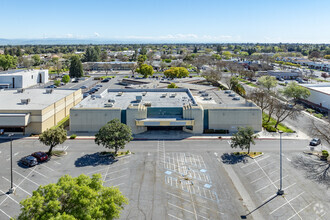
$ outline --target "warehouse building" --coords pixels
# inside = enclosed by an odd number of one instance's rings
[[[12,70],[8,71],[0,72],[0,88],[27,88],[36,85],[40,83],[47,83],[48,81],[48,70]]]
[[[194,94],[188,89],[108,89],[101,94],[92,96],[87,98],[71,109],[70,118],[70,128],[72,132],[84,133],[89,132],[96,132],[109,121],[115,118],[131,127],[133,134],[138,134],[150,130],[180,130],[195,134],[200,134],[210,130],[220,130],[223,132],[235,132],[239,126],[251,126],[256,132],[261,130],[262,120],[261,109],[250,101],[242,100],[234,93],[230,91],[224,91],[198,92]]]
[[[310,105],[315,108],[320,110],[321,111],[328,112],[330,109],[330,83],[323,83],[321,84],[309,84],[301,85],[309,90],[311,94],[307,99],[303,100],[300,101],[302,101],[309,105]]]
[[[20,89],[16,90],[0,90],[0,129],[4,129],[7,132],[17,132],[25,134],[39,134],[55,125],[64,118],[68,116],[70,112],[70,108],[78,104],[82,99],[81,90],[39,89]]]

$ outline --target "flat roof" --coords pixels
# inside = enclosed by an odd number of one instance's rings
[[[193,97],[189,89],[109,89],[98,95],[94,96],[90,96],[86,98],[73,108],[104,108],[104,105],[111,103],[108,101],[114,100],[113,106],[114,108],[127,109],[128,105],[140,103],[142,104],[151,103],[151,107],[181,107],[187,104],[197,104]],[[137,96],[142,97],[141,102],[137,101]]]
[[[40,69],[19,69],[17,70],[12,70],[4,71],[0,71],[0,76],[5,75],[21,75],[25,73],[39,72],[44,71],[49,71],[46,69],[43,70],[43,69],[38,70]]]
[[[57,89],[53,89],[51,94],[47,94],[46,91],[48,89],[24,89],[24,93],[19,93],[18,90],[11,89],[9,90],[0,90],[0,110],[41,110],[58,101],[71,94],[77,90]],[[30,99],[30,102],[27,104],[21,104],[21,99]]]
[[[322,84],[307,84],[301,85],[309,89],[319,92],[329,95],[330,95],[330,83],[326,83]]]

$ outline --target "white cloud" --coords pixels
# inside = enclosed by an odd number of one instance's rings
[[[95,37],[100,37],[100,34],[96,32],[94,34]]]
[[[181,41],[200,42],[207,42],[226,41],[231,40],[234,38],[232,36],[226,35],[215,36],[209,35],[202,35],[202,36],[195,34],[189,33],[191,34],[182,34],[178,33],[180,34],[172,34],[156,36],[135,36],[137,35],[125,36],[121,37],[119,36],[113,37],[116,39],[136,40],[151,40],[158,41],[156,40],[167,41],[165,40],[172,41]]]
[[[73,34],[69,33],[65,35],[67,36],[65,37],[69,38],[73,38]]]

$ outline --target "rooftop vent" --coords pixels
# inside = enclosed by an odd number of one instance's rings
[[[46,94],[51,94],[53,91],[53,89],[47,89],[46,92]]]
[[[147,102],[143,104],[146,106],[147,107],[151,107],[151,102]]]
[[[115,103],[115,100],[113,99],[109,99],[108,102],[111,103]]]
[[[21,99],[21,104],[27,104],[25,105],[29,104],[30,100],[29,98],[27,99]]]
[[[170,96],[172,98],[176,97],[177,94],[175,93],[171,93]]]
[[[118,91],[117,96],[122,96],[123,94],[123,92],[119,92]]]
[[[143,92],[142,95],[142,96],[146,96],[147,92]]]
[[[212,97],[205,97],[204,100],[212,100]]]
[[[210,95],[207,93],[202,93],[201,95],[202,97],[206,97]]]
[[[142,98],[142,96],[136,96],[136,100],[137,102],[141,102]]]
[[[225,90],[226,95],[227,94],[230,94],[231,92],[231,90]]]
[[[22,93],[26,90],[22,88],[21,88],[19,89],[17,89],[17,93]]]
[[[167,95],[167,93],[164,93],[160,96],[162,97],[166,97]]]
[[[113,104],[111,103],[106,103],[105,102],[104,107],[109,107],[107,108],[112,107],[113,107]]]
[[[235,97],[235,95],[236,94],[232,93],[227,96],[231,97]]]
[[[200,91],[197,93],[201,94],[207,92],[203,90],[204,91]]]

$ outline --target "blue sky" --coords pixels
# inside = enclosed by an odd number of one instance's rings
[[[102,0],[56,0],[52,1],[38,0],[0,0],[0,16],[1,20],[0,31],[0,38],[14,39],[25,38],[68,38],[91,39],[110,39],[128,41],[171,42],[287,42],[330,43],[330,20],[329,16],[330,6],[330,0],[212,0]]]

